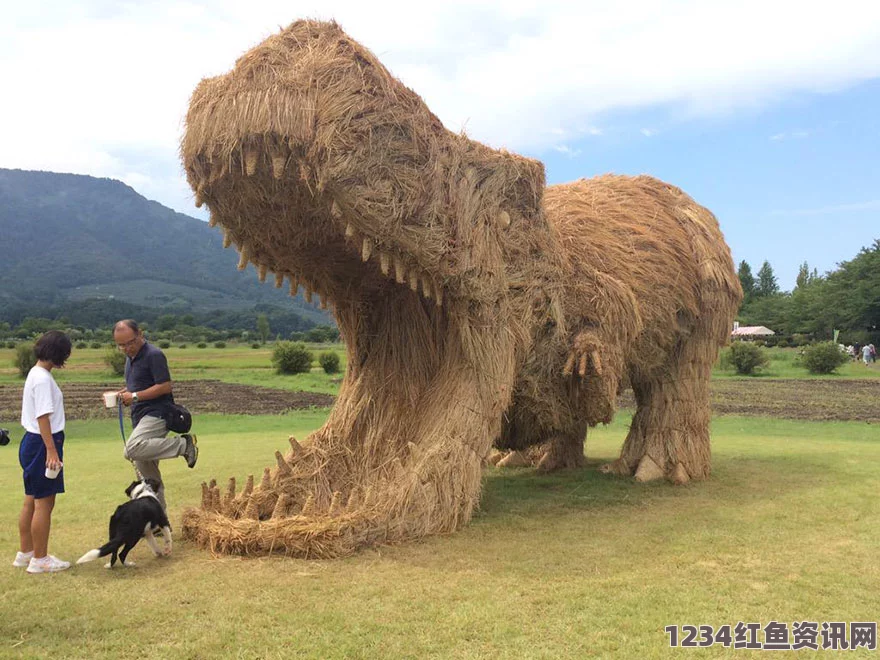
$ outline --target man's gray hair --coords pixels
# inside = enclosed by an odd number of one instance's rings
[[[118,330],[124,327],[128,328],[137,334],[140,332],[137,322],[132,319],[124,319],[119,321],[115,324],[113,332],[115,333]]]

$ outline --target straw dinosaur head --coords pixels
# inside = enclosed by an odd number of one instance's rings
[[[308,297],[313,289],[335,302],[395,291],[394,287],[416,290],[442,307],[444,299],[464,297],[476,302],[497,300],[507,287],[505,233],[524,231],[542,217],[540,207],[545,178],[541,163],[492,149],[446,130],[418,96],[395,79],[370,52],[349,38],[336,24],[300,20],[241,56],[230,73],[202,81],[192,96],[180,153],[198,205],[207,204],[213,223],[223,228],[227,245],[235,244],[241,254],[240,269],[253,262],[262,278],[274,271],[278,287],[287,276],[292,286],[305,285]]]

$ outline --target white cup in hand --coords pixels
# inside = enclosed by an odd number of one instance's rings
[[[45,474],[46,478],[53,479],[57,478],[63,467],[63,463],[59,462],[56,468],[51,468],[47,466],[45,470]]]
[[[104,404],[106,408],[113,408],[117,406],[117,392],[113,391],[109,391],[103,393]]]

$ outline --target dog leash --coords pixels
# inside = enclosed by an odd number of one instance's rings
[[[123,411],[123,404],[121,396],[116,399],[117,400],[118,418],[123,445],[125,446],[126,440],[124,428]],[[133,460],[128,459],[131,463],[134,470],[139,481],[144,482],[144,478],[136,466]]]

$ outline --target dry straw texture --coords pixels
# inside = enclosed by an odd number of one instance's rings
[[[301,445],[293,439],[257,485],[251,477],[243,489],[204,485],[202,506],[184,514],[184,533],[217,552],[255,553],[278,552],[307,557],[337,557],[375,543],[390,543],[457,529],[468,521],[479,499],[481,470],[493,448],[529,448],[543,470],[580,465],[587,426],[611,419],[617,389],[631,382],[640,406],[619,460],[608,469],[642,478],[665,476],[679,482],[709,474],[707,374],[742,296],[730,257],[713,215],[675,188],[648,177],[606,177],[545,189],[541,163],[487,147],[446,130],[420,99],[334,23],[298,21],[242,56],[228,75],[203,81],[193,94],[181,151],[190,185],[241,257],[240,269],[253,262],[262,280],[271,270],[276,284],[320,294],[332,308],[347,346],[349,364],[336,405],[324,426]]]

